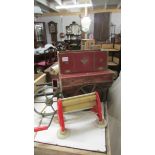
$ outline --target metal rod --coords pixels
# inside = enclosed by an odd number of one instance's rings
[[[51,119],[49,124],[48,127],[48,129],[51,124],[55,114],[56,114],[57,111],[54,111],[54,112]]]

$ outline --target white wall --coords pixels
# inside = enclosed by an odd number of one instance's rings
[[[110,23],[111,23],[115,25],[116,25],[115,30],[116,35],[117,34],[121,32],[121,13],[111,13],[110,18]],[[114,33],[112,32],[114,31],[112,27],[111,26],[110,33]]]
[[[66,28],[65,30],[66,26],[70,25],[74,20],[77,24],[81,25],[81,21],[79,16],[49,16],[47,17],[39,17],[37,20],[37,22],[45,22],[46,30],[47,39],[47,43],[51,43],[51,34],[49,32],[48,24],[51,20],[52,21],[57,23],[57,31],[58,29],[57,37],[58,41],[61,41],[61,39],[59,35],[62,32],[66,33]],[[90,16],[92,22],[90,26],[90,32],[93,33],[94,31],[94,16],[93,14],[91,15]]]
[[[58,41],[61,41],[61,39],[59,35],[61,32],[66,33],[65,27],[69,25],[74,21],[78,24],[81,25],[81,21],[79,16],[49,16],[47,17],[39,17],[37,20],[37,22],[45,22],[46,30],[47,39],[47,43],[51,43],[51,34],[49,32],[48,24],[51,20],[52,21],[57,23],[57,27],[58,31],[57,36]],[[121,13],[111,13],[110,16],[110,23],[114,23],[112,24],[116,25],[116,33],[120,33],[121,27]],[[94,33],[94,14],[90,14],[91,22],[90,29],[89,33]],[[111,33],[113,33],[113,29],[111,27],[110,32]]]

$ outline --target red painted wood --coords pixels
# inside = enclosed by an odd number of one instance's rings
[[[113,71],[109,70],[107,70],[105,71],[96,72],[82,73],[70,74],[64,75],[66,74],[62,74],[59,76],[60,82],[61,80],[62,90],[64,90],[66,88],[72,87],[71,88],[74,86],[79,86],[87,84],[95,83],[97,84],[108,83],[112,83],[113,81]]]
[[[107,59],[108,57],[107,52],[102,52],[98,51],[100,52],[96,52],[95,59],[95,70],[98,71],[106,70],[107,68]]]
[[[60,69],[60,73],[63,74],[81,73],[89,72],[102,71],[107,69],[107,52],[95,51],[68,51],[64,52],[59,52],[58,55]]]
[[[97,115],[99,119],[99,121],[102,121],[103,120],[102,115],[102,110],[100,98],[98,92],[94,92],[96,93],[96,105],[97,111]]]
[[[95,64],[94,60],[94,56],[96,54],[93,52],[82,52],[78,53],[75,53],[75,58],[76,58],[75,62],[75,66],[74,71],[75,69],[76,73],[81,73],[90,72],[94,71],[94,62]]]
[[[67,52],[65,53],[59,53],[58,56],[59,63],[60,71],[61,74],[65,74],[74,73],[74,65],[75,57],[73,53],[67,54]]]
[[[63,132],[65,131],[65,126],[63,114],[62,101],[61,99],[58,99],[57,106],[57,111],[59,123],[62,133]]]
[[[34,133],[35,132],[46,130],[48,129],[48,126],[43,126],[39,127],[35,127],[34,129]]]

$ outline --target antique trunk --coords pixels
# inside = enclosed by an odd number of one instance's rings
[[[79,73],[94,72],[103,71],[107,69],[107,52],[102,52],[98,50],[92,50],[94,51],[88,50],[90,51],[73,51],[59,52],[58,55],[59,62],[60,74],[72,74]]]
[[[89,93],[94,91],[98,91],[101,98],[105,100],[106,100],[106,96],[108,88],[110,87],[113,81],[114,76],[114,72],[110,70],[107,69],[107,52],[104,52],[95,50],[93,51],[69,51],[58,53],[59,67],[59,75],[60,89],[66,97],[70,96],[79,95],[85,93]]]

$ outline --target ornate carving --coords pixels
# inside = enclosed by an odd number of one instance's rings
[[[81,59],[81,61],[84,65],[87,64],[88,60],[89,59],[85,57]]]

